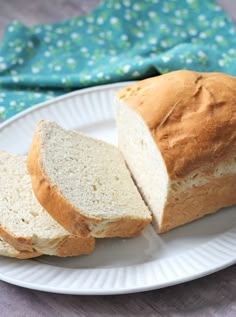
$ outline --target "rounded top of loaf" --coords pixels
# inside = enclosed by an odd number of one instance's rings
[[[182,178],[190,174],[200,168],[203,174],[212,173],[212,170],[221,162],[236,155],[236,78],[223,73],[202,73],[185,70],[180,70],[144,80],[138,82],[119,91],[117,95],[120,100],[127,106],[132,109],[140,115],[147,125],[161,153],[166,164],[167,170],[172,179]]]

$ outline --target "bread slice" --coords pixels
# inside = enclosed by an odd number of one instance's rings
[[[10,245],[2,239],[0,237],[0,256],[11,257],[17,258],[20,259],[27,259],[39,256],[40,255],[39,253],[35,251],[31,252],[27,251],[21,251],[17,250]]]
[[[92,237],[88,238],[83,238],[72,235],[58,224],[55,220],[51,218],[38,202],[33,193],[31,183],[31,179],[27,171],[26,164],[26,157],[0,152],[0,236],[8,243],[16,249],[20,251],[36,252],[42,254],[62,256],[76,256],[82,254],[88,254],[94,249],[94,240]]]
[[[65,130],[53,122],[40,121],[37,126],[28,156],[28,169],[32,179],[32,186],[37,199],[53,218],[71,233],[83,236],[91,235],[95,237],[132,237],[140,233],[151,220],[151,215],[134,184],[120,152],[113,146],[104,142],[85,136],[75,131]]]
[[[119,145],[129,168],[146,202],[153,213],[153,223],[158,232],[162,233],[216,211],[223,207],[236,204],[236,78],[222,73],[200,73],[182,70],[147,79],[136,83],[119,91],[117,95],[117,122]]]

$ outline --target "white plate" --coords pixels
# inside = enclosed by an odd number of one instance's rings
[[[0,257],[0,279],[7,282],[28,288],[52,292],[70,294],[116,294],[136,292],[155,289],[180,283],[198,278],[214,272],[236,263],[236,207],[225,209],[213,215],[209,216],[160,236],[156,235],[150,225],[139,237],[132,239],[110,239],[98,240],[94,253],[88,256],[61,259],[56,257],[44,256],[31,260],[19,260]],[[82,90],[68,94],[30,109],[4,123],[0,127],[0,149],[15,153],[26,153],[30,144],[35,124],[40,119],[54,120],[66,128],[78,129],[88,134],[116,144],[116,134],[114,116],[114,92],[128,83],[120,83]]]

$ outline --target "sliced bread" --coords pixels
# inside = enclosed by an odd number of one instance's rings
[[[36,252],[25,251],[21,251],[17,250],[14,248],[9,244],[2,239],[0,237],[0,256],[11,257],[17,258],[20,259],[27,259],[39,256],[40,254],[39,253],[35,251]]]
[[[101,141],[83,135],[76,131],[65,130],[53,122],[40,121],[36,128],[32,144],[28,154],[28,170],[32,179],[32,186],[36,197],[41,204],[55,220],[71,233],[83,236],[106,237],[131,237],[140,233],[151,220],[151,214],[142,199],[133,181],[122,156],[116,147]]]
[[[16,249],[20,251],[37,252],[43,254],[62,256],[76,256],[82,254],[88,254],[94,249],[94,240],[92,237],[84,238],[72,235],[62,227],[53,219],[48,214],[40,205],[34,195],[31,184],[31,179],[27,171],[26,164],[26,157],[18,155],[12,155],[0,151],[0,236],[8,243]]]
[[[117,95],[117,123],[119,147],[144,198],[153,213],[153,223],[158,232],[162,233],[216,211],[223,207],[236,204],[236,78],[222,73],[199,73],[185,70],[181,70],[144,80],[131,85],[119,91]]]

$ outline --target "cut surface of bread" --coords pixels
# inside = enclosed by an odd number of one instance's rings
[[[38,200],[53,218],[71,233],[86,236],[91,235],[95,237],[131,237],[140,233],[151,220],[151,214],[141,197],[126,166],[121,153],[113,146],[104,142],[88,137],[75,131],[65,130],[53,122],[40,121],[37,126],[28,156],[28,169],[32,179],[32,186]]]
[[[236,204],[236,82],[236,78],[222,73],[200,73],[182,70],[147,79],[136,83],[119,91],[116,99],[118,138],[119,146],[138,187],[153,214],[153,223],[158,232],[162,233],[216,211],[220,208]]]
[[[0,189],[1,193],[0,198],[0,236],[7,242],[16,249],[20,251],[37,252],[37,253],[60,256],[73,256],[90,253],[94,247],[94,240],[92,237],[84,238],[72,235],[57,223],[40,205],[34,195],[31,184],[31,179],[27,171],[26,164],[26,157],[18,155],[12,155],[4,152],[0,152]]]
[[[17,250],[14,248],[9,244],[2,239],[0,237],[0,256],[10,257],[14,258],[23,259],[35,258],[34,257],[40,256],[41,255],[37,252],[21,251]]]

